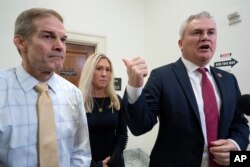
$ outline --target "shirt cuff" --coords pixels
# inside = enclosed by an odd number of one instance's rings
[[[232,139],[227,139],[229,140],[234,143],[234,144],[237,148],[237,151],[241,151],[240,147],[239,146],[236,141],[235,141]]]
[[[133,87],[128,84],[126,89],[127,93],[128,102],[131,104],[135,103],[138,99],[140,96],[142,92],[143,87],[137,87],[139,88]]]

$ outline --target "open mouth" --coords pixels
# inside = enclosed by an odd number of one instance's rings
[[[205,44],[203,46],[202,44],[199,48],[202,52],[206,52],[210,50],[210,46]]]
[[[200,49],[209,49],[210,48],[209,45],[202,45],[201,44]]]

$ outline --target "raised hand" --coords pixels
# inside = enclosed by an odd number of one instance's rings
[[[140,57],[136,57],[131,60],[129,60],[124,58],[123,61],[127,69],[128,79],[128,84],[133,87],[142,87],[144,83],[144,77],[148,75],[147,67],[146,63],[144,59]]]

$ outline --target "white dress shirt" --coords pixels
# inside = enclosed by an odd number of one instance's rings
[[[37,108],[37,101],[39,94],[34,88],[34,87],[39,81],[26,72],[22,66],[7,70],[0,71],[0,142],[0,166],[17,167],[35,167],[39,166],[37,144],[38,146],[37,131],[38,127]],[[52,100],[56,124],[57,142],[58,146],[60,167],[71,167],[75,166],[88,167],[90,166],[91,156],[88,127],[86,116],[83,106],[83,99],[80,90],[68,81],[56,74],[54,74],[47,82],[49,86],[49,94]]]

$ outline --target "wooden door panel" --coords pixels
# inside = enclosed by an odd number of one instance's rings
[[[85,61],[85,55],[80,56],[76,55],[76,56],[71,55],[73,56],[68,56],[66,57],[63,69],[60,71],[60,75],[71,82],[77,86],[78,86],[78,83],[80,76],[83,65]]]
[[[83,67],[84,63],[88,56],[89,56],[94,53],[95,53],[95,46],[84,45],[82,44],[77,44],[67,43],[66,56],[65,61],[63,67],[60,71],[57,71],[57,73],[78,87],[79,79],[80,79],[81,71]]]

